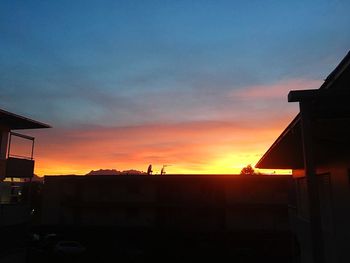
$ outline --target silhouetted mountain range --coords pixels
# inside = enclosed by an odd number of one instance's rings
[[[100,169],[98,170],[92,170],[88,173],[86,174],[87,176],[96,175],[139,175],[146,174],[145,172],[132,169],[128,170],[120,171],[113,169]]]

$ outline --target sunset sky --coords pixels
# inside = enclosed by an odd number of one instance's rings
[[[36,137],[36,174],[84,174],[93,169],[136,169],[146,171],[148,164],[152,164],[155,172],[159,172],[163,164],[168,164],[167,173],[237,173],[244,166],[250,163],[254,165],[298,112],[298,105],[287,103],[288,90],[318,88],[324,80],[350,48],[350,1],[206,1],[182,0],[170,1],[27,1],[1,0],[0,5],[0,108],[50,124],[52,129],[22,132]]]

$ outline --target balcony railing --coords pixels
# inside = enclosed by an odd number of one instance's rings
[[[0,180],[6,178],[33,178],[34,166],[33,154],[34,148],[34,137],[32,137],[14,132],[10,132],[9,141],[7,152],[7,159],[0,159]],[[13,136],[19,137],[23,139],[31,141],[31,145],[30,154],[27,156],[13,154],[11,151],[11,142]]]
[[[8,157],[12,157],[20,159],[26,159],[33,160],[34,146],[34,142],[35,138],[33,137],[21,134],[20,133],[10,132],[9,142],[8,149]],[[11,146],[12,138],[13,136],[21,138],[26,140],[30,140],[32,142],[31,145],[31,151],[30,156],[18,155],[11,153]]]

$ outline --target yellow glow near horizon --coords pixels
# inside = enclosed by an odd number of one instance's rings
[[[42,143],[36,149],[36,156],[35,173],[40,176],[47,175],[76,174],[81,175],[87,174],[92,170],[106,169],[147,171],[148,164],[152,164],[154,173],[159,173],[164,164],[169,165],[166,169],[166,173],[171,174],[239,174],[242,168],[250,164],[254,166],[278,135],[289,120],[284,120],[274,125],[253,127],[240,126],[235,123],[223,122],[201,122],[177,124],[151,125],[128,127],[100,128],[87,130],[81,129],[59,133],[54,131],[41,139]],[[290,174],[289,170],[255,170],[259,172],[266,173]]]
[[[166,173],[169,174],[239,174],[242,168],[250,164],[251,164],[257,173],[266,174],[291,174],[291,170],[280,170],[258,169],[254,168],[256,161],[256,154],[249,154],[245,155],[245,158],[239,158],[233,154],[229,154],[225,156],[212,161],[204,165],[194,166],[189,166],[185,164],[171,165],[166,167]],[[83,165],[76,164],[72,165],[66,165],[57,163],[47,164],[45,165],[38,165],[35,170],[35,172],[38,176],[51,175],[66,175],[71,174],[80,175],[84,175],[92,170],[107,169],[127,170],[129,169],[118,169],[115,167],[87,167]],[[162,167],[163,166],[154,164],[153,169],[155,174],[159,174]],[[146,171],[147,166],[143,165],[136,167],[131,167],[130,169],[136,169],[140,171]]]

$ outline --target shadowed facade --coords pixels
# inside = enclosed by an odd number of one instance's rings
[[[264,255],[273,262],[292,260],[293,248],[293,239],[289,232],[287,191],[290,178],[286,176],[195,175],[155,175],[83,176],[45,176],[41,219],[39,229],[75,234],[75,238],[87,242],[103,237],[99,242],[109,247],[117,243],[121,255],[135,246],[147,253],[150,259],[156,259],[165,253],[173,253],[174,257],[189,256],[181,262],[204,259],[209,252],[217,259],[238,259],[242,250],[246,251],[246,257],[255,257]],[[166,260],[175,260],[168,254]],[[176,253],[168,250],[175,249]],[[196,254],[196,259],[191,258]]]
[[[294,197],[290,205],[290,216],[293,228],[297,235],[301,249],[300,262],[348,262],[350,257],[348,251],[348,245],[350,241],[350,229],[348,223],[350,219],[349,206],[350,197],[349,180],[350,142],[349,138],[350,130],[350,111],[349,100],[350,94],[349,90],[350,80],[350,53],[348,53],[340,63],[328,77],[318,90],[291,91],[288,96],[289,102],[299,102],[300,112],[296,117],[277,139],[257,164],[258,168],[293,169],[293,189]]]
[[[33,152],[34,150],[34,138],[26,135],[15,132],[12,130],[50,128],[48,125],[28,118],[0,109],[0,231],[1,237],[0,248],[0,261],[5,262],[14,260],[14,262],[24,262],[25,248],[25,242],[24,237],[25,233],[25,229],[30,220],[31,212],[30,193],[32,176],[33,178],[34,164]],[[30,154],[26,156],[15,155],[11,150],[12,140],[14,136],[31,142]]]

